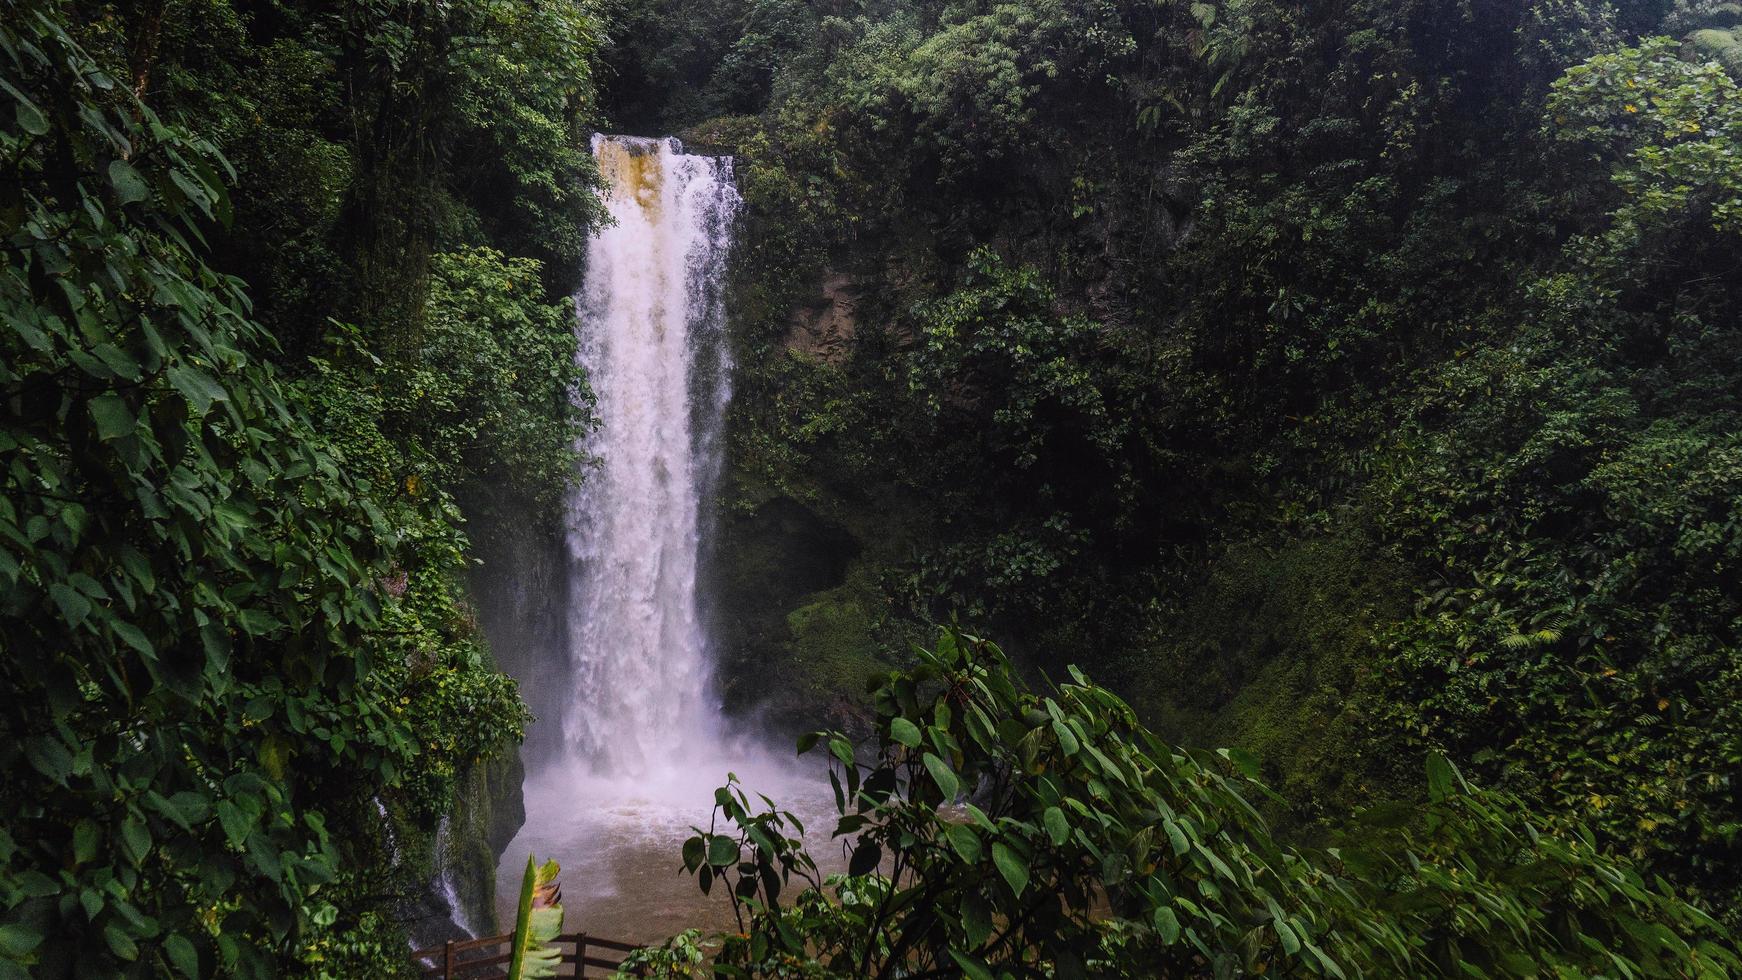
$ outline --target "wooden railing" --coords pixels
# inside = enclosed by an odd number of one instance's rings
[[[414,964],[424,977],[445,980],[503,980],[511,954],[512,934],[450,942],[440,946],[417,951],[412,954]],[[587,967],[598,968],[591,976],[606,977],[616,973],[627,954],[641,948],[637,945],[576,933],[559,935],[554,944],[566,948],[560,961],[563,966],[555,976],[562,978],[582,978],[588,976]]]

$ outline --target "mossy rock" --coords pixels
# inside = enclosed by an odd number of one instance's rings
[[[1154,647],[1132,655],[1122,667],[1134,701],[1163,736],[1189,745],[1244,748],[1258,756],[1271,783],[1290,805],[1271,814],[1285,824],[1303,824],[1388,796],[1391,788],[1381,784],[1364,731],[1363,692],[1370,689],[1378,656],[1373,637],[1386,625],[1409,615],[1412,592],[1407,574],[1358,539],[1330,538],[1292,543],[1274,552],[1250,543],[1228,550],[1215,564]]]
[[[445,871],[459,906],[452,910],[456,920],[477,935],[493,935],[500,931],[496,920],[495,871],[501,851],[510,843],[524,821],[524,805],[521,789],[524,772],[517,754],[510,748],[494,758],[474,764],[460,778],[446,836],[446,852],[437,856],[440,871]]]
[[[720,542],[713,564],[715,606],[712,617],[722,646],[718,677],[729,713],[757,716],[762,728],[785,735],[825,727],[854,728],[864,714],[868,678],[886,672],[919,635],[917,626],[895,616],[882,582],[901,540],[898,522],[830,500],[829,516],[809,504],[778,494],[740,512],[724,514]],[[830,519],[840,510],[851,524]]]
[[[861,602],[854,600],[851,587],[826,592],[814,601],[790,612],[787,616],[793,667],[801,673],[795,686],[811,694],[830,698],[853,699],[863,692],[867,679],[883,672],[888,667],[878,656],[878,646],[874,638],[876,624]]]
[[[720,679],[728,710],[738,714],[769,705],[790,700],[796,689],[788,668],[789,612],[811,601],[810,597],[840,586],[861,549],[857,540],[840,526],[824,519],[809,507],[789,497],[777,496],[744,513],[725,516],[711,574],[716,586],[702,592],[715,598],[710,614],[722,646]]]

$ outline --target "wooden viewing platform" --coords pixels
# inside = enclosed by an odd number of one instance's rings
[[[415,951],[411,954],[415,966],[424,977],[445,980],[504,980],[511,955],[512,933],[483,938],[448,942],[442,946]],[[585,933],[559,934],[551,945],[573,948],[564,950],[560,962],[573,971],[559,969],[556,976],[562,978],[582,978],[588,976],[587,967],[596,967],[595,977],[609,976],[617,971],[627,954],[642,948],[638,945],[591,936]]]

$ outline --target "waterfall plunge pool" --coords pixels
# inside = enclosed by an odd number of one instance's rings
[[[706,933],[736,930],[725,888],[718,886],[703,896],[695,877],[682,868],[681,845],[699,827],[707,829],[712,811],[714,788],[725,783],[728,770],[736,774],[756,810],[762,809],[756,793],[762,793],[803,822],[805,844],[823,876],[845,869],[846,859],[830,836],[838,816],[820,756],[788,761],[748,752],[733,765],[720,758],[633,780],[592,775],[583,768],[552,766],[530,775],[525,785],[526,824],[504,853],[497,874],[497,912],[504,929],[511,927],[528,853],[560,863],[566,929],[639,943],[655,943],[691,927]],[[794,895],[803,884],[795,878],[789,885]]]

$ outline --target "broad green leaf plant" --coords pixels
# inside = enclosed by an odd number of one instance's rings
[[[557,878],[561,868],[555,860],[548,860],[540,865],[529,855],[521,886],[506,980],[538,980],[555,976],[561,962],[561,950],[551,944],[561,932],[564,916]]]
[[[684,863],[706,891],[722,880],[744,931],[724,938],[713,968],[716,976],[929,977],[1384,976],[1730,976],[1742,966],[1719,924],[1597,848],[1582,830],[1551,830],[1507,797],[1473,790],[1444,756],[1431,757],[1428,798],[1418,810],[1370,812],[1346,846],[1322,852],[1293,849],[1276,840],[1249,801],[1270,792],[1256,780],[1257,761],[1240,751],[1190,752],[1165,744],[1139,725],[1127,705],[1073,670],[1072,682],[1044,692],[1026,688],[995,644],[951,630],[911,671],[890,674],[876,691],[877,738],[862,746],[835,732],[806,736],[800,750],[825,745],[839,816],[833,835],[849,853],[848,872],[820,882],[789,813],[752,810],[731,783],[716,796],[716,825],[684,844]],[[796,876],[808,886],[794,897],[785,886]]]
[[[231,165],[210,141],[155,111],[75,36],[79,10],[59,0],[10,0],[0,5],[0,653],[0,769],[0,977],[356,975],[343,957],[368,941],[355,894],[376,895],[393,869],[361,859],[363,835],[338,828],[338,815],[378,806],[382,793],[419,820],[446,809],[457,769],[517,733],[524,715],[511,681],[489,670],[450,596],[463,545],[455,515],[392,481],[374,482],[332,429],[309,421],[310,389],[275,370],[276,341],[255,318],[245,284],[209,265],[205,240],[229,222]]]
[[[227,219],[226,163],[210,144],[159,118],[68,35],[60,3],[5,3],[0,34],[0,382],[0,671],[7,689],[0,763],[8,774],[0,805],[0,977],[264,975],[334,915],[319,891],[339,870],[324,816],[298,798],[299,778],[344,771],[385,774],[416,750],[407,728],[370,695],[367,631],[378,620],[392,534],[297,411],[284,383],[251,353],[265,344],[240,283],[209,268],[197,254],[203,226]]]

